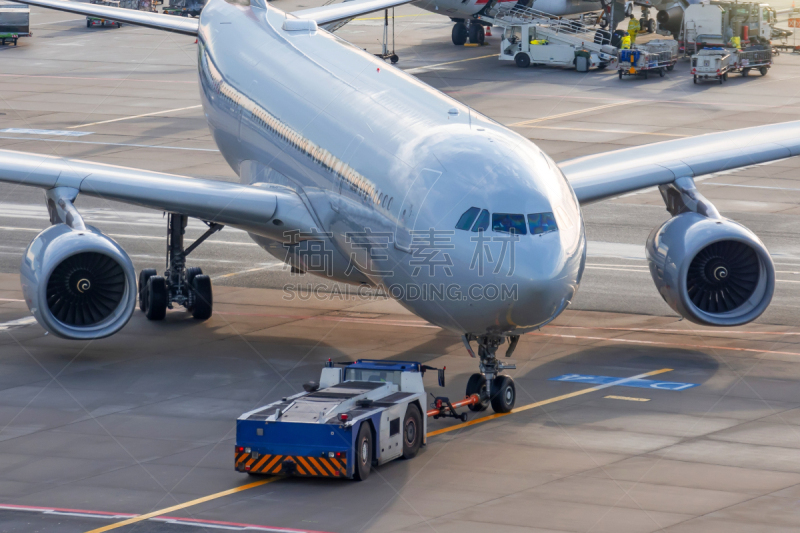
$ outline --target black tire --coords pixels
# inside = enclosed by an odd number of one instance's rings
[[[398,63],[399,59],[399,57],[395,54],[393,54],[390,58],[391,64],[395,64]]]
[[[121,28],[121,23],[117,22],[116,25],[117,28]]]
[[[768,68],[766,67],[761,67],[759,70],[761,75],[764,76],[766,76],[768,72]]]
[[[468,30],[469,43],[483,45],[485,41],[485,31],[482,25],[476,23],[471,23]]]
[[[520,52],[515,57],[515,62],[518,68],[527,68],[530,64],[530,59],[527,54]]]
[[[648,79],[648,73],[647,71],[643,71],[643,75],[644,79]]]
[[[467,42],[468,32],[467,26],[463,22],[459,22],[454,25],[451,35],[453,44],[457,46],[462,46]]]
[[[750,69],[748,68],[744,68],[741,73],[743,77],[747,77],[749,74]]]
[[[193,279],[192,288],[194,292],[194,303],[191,310],[192,316],[196,319],[201,320],[205,320],[211,317],[213,308],[213,297],[211,280],[208,275],[198,274]]]
[[[647,19],[643,18],[642,18],[640,19],[639,20],[640,28],[640,32],[644,33],[645,32],[646,32],[648,27],[647,23]]]
[[[665,75],[665,70],[666,69],[662,68],[660,69],[659,70],[659,74],[662,79]]]
[[[624,71],[620,70],[618,72],[619,79],[622,80],[623,76],[623,72]]]
[[[147,287],[145,315],[150,320],[163,320],[166,314],[168,296],[167,291],[166,280],[160,276],[151,276],[148,280]]]
[[[728,80],[728,74],[727,72],[723,74],[723,80],[726,81]]]
[[[355,459],[353,476],[355,480],[362,481],[368,477],[371,470],[373,451],[373,440],[371,428],[367,422],[362,422],[357,435],[355,451]]]
[[[91,20],[87,20],[87,24],[86,22],[87,28],[90,28],[92,26],[92,22]]]
[[[413,459],[417,454],[421,445],[423,429],[422,416],[419,409],[416,404],[410,404],[407,409],[403,423],[402,431],[403,439],[403,459]]]
[[[496,413],[509,413],[514,407],[516,398],[515,385],[512,378],[504,375],[499,375],[493,380],[491,406]]]
[[[667,71],[673,71],[674,69],[674,64],[671,64],[666,67],[667,69]]]
[[[657,24],[656,19],[649,19],[647,23],[647,29],[649,33],[656,33],[657,29]]]
[[[145,312],[146,308],[146,295],[147,285],[149,278],[157,274],[156,269],[144,269],[139,272],[138,287],[138,301],[139,307],[142,312]]]
[[[470,376],[466,389],[466,396],[468,397],[474,394],[477,394],[483,398],[487,395],[485,394],[487,382],[486,378],[481,373],[476,373]],[[475,405],[470,405],[469,408],[471,411],[478,412],[483,411],[488,408],[489,402],[487,399]]]
[[[193,287],[193,281],[194,277],[198,275],[202,275],[204,273],[200,267],[189,267],[186,271],[186,279],[188,287]]]
[[[608,63],[602,62],[598,64],[597,69],[599,70],[603,70],[607,68],[608,67]]]
[[[693,78],[693,83],[696,84],[697,84],[697,78],[696,74]]]
[[[722,85],[724,81],[724,80],[723,76],[719,76],[718,79],[720,85]]]

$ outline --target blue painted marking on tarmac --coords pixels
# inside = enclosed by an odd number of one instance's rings
[[[676,391],[681,391],[699,386],[698,384],[649,380],[643,379],[631,379],[618,384],[621,386],[650,389]],[[573,374],[566,374],[549,379],[553,381],[572,382],[592,384],[607,384],[626,379],[624,377],[617,377]]]

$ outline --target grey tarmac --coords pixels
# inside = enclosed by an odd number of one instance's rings
[[[624,377],[671,368],[651,379],[700,385],[681,391],[612,386],[431,437],[420,457],[383,466],[364,483],[317,480],[282,480],[223,496],[116,530],[158,532],[292,529],[321,531],[676,532],[796,531],[800,524],[796,503],[800,489],[800,244],[800,157],[706,178],[698,187],[725,215],[753,229],[773,254],[779,279],[771,308],[755,323],[731,330],[710,330],[678,319],[656,293],[644,257],[644,239],[668,217],[658,191],[647,191],[584,208],[590,256],[578,298],[554,324],[523,338],[514,355],[520,407],[593,387],[586,383],[550,381],[565,374]],[[313,284],[318,278],[293,275],[239,232],[225,228],[189,257],[215,278],[215,315],[202,324],[175,310],[161,323],[150,323],[137,311],[129,325],[114,337],[85,343],[45,337],[21,300],[17,271],[25,246],[48,222],[41,191],[1,185],[0,200],[0,532],[84,532],[253,482],[233,469],[234,419],[241,413],[297,391],[304,382],[317,377],[323,361],[362,357],[409,359],[447,367],[448,383],[443,393],[426,375],[429,391],[459,399],[475,366],[456,337],[426,324],[391,301],[366,293],[351,300],[328,294],[286,293],[283,286]],[[231,181],[237,179],[216,150],[199,107],[194,39],[140,28],[86,28],[83,17],[33,8],[34,37],[0,48],[0,147]],[[615,73],[517,67],[497,61],[498,31],[486,47],[453,47],[449,19],[408,6],[396,9],[398,66],[504,124],[511,124],[559,161],[615,148],[800,118],[800,55],[781,54],[767,77],[731,78],[726,85],[692,85],[685,60],[663,79],[618,81]],[[166,228],[162,213],[81,197],[76,204],[87,220],[118,240],[139,268],[163,266]],[[338,32],[352,43],[378,53],[383,20],[377,14],[353,21]],[[313,7],[321,2],[275,1],[282,9]],[[190,221],[189,239],[200,235],[204,226]],[[430,424],[433,431],[456,425],[442,420]],[[19,133],[19,129],[50,130],[50,134]]]

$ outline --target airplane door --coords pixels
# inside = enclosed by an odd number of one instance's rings
[[[420,210],[426,199],[429,193],[434,187],[436,183],[441,176],[442,172],[430,169],[423,169],[412,183],[407,192],[400,208],[395,231],[395,248],[411,253],[411,244],[412,236],[411,231],[417,229],[416,225]]]

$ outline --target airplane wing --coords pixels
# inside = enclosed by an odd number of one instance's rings
[[[60,0],[13,0],[21,3],[83,15],[96,17],[167,31],[193,36],[197,36],[199,23],[198,19],[192,19],[170,15],[133,10],[79,2]]]
[[[329,24],[349,20],[356,17],[370,13],[387,9],[409,3],[413,0],[353,0],[294,12],[290,14],[300,19],[309,20],[314,20],[318,25]]]
[[[795,121],[710,134],[634,147],[577,158],[560,163],[560,167],[571,184],[581,205],[585,205],[638,190],[670,183],[678,178],[699,176],[800,155],[800,121]]]
[[[208,221],[245,229],[263,227],[275,216],[278,210],[284,211],[295,206],[298,200],[288,193],[260,187],[174,175],[58,157],[4,150],[0,150],[0,181],[49,189],[56,187],[70,187],[86,195],[182,214]]]

